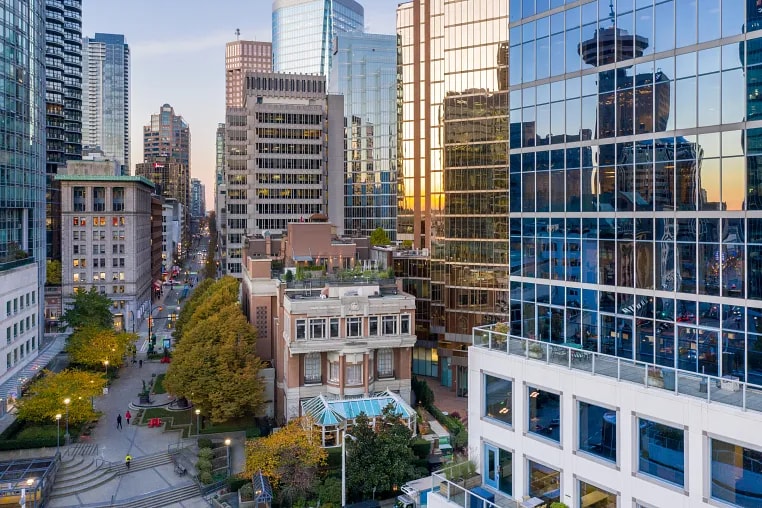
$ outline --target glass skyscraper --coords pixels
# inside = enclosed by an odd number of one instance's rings
[[[331,67],[333,37],[340,33],[364,32],[364,8],[354,0],[274,0],[272,10],[272,32],[273,72],[313,73],[327,75]]]
[[[123,173],[129,173],[130,168],[129,151],[129,83],[130,51],[123,35],[96,33],[94,38],[83,38],[83,66],[84,70],[83,95],[83,115],[82,136],[83,152],[100,151],[107,157],[117,160],[123,165]]]
[[[602,353],[714,375],[732,375],[751,383],[762,384],[762,126],[760,89],[762,57],[762,0],[633,0],[578,2],[566,6],[562,0],[510,0],[510,213],[511,273],[507,308],[512,334],[554,342],[573,342]]]
[[[329,93],[341,94],[344,98],[344,215],[343,234],[350,236],[368,236],[378,227],[383,228],[391,240],[396,238],[397,134],[397,40],[395,35],[359,34],[337,34],[329,82]]]

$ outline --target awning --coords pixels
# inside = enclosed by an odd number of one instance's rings
[[[292,259],[297,262],[309,262],[313,261],[313,260],[312,256],[302,256],[294,255]]]

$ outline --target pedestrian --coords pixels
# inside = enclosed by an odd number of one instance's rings
[[[127,425],[130,425],[131,414],[129,410],[128,409],[125,415]]]
[[[117,429],[122,429],[122,418],[121,414],[118,414],[117,419]]]
[[[139,368],[142,368],[143,361],[141,358],[139,361]]]
[[[128,453],[125,458],[125,463],[126,467],[128,470],[130,469],[130,465],[132,458]]]

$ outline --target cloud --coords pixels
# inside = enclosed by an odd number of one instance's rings
[[[227,31],[193,38],[187,37],[176,39],[161,40],[135,41],[129,43],[131,52],[133,57],[138,56],[142,58],[149,57],[174,55],[192,53],[214,48],[219,49],[224,47],[226,43],[234,40],[235,34]]]

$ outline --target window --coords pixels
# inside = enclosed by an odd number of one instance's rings
[[[684,429],[674,427],[645,419],[639,417],[638,421],[639,431],[639,454],[638,471],[653,476],[660,480],[669,482],[684,487],[685,456],[684,452],[685,444]]]
[[[350,317],[346,319],[347,337],[361,337],[361,317]]]
[[[7,344],[10,344],[12,339],[12,337],[11,328],[9,327],[6,328]]]
[[[411,316],[408,314],[402,314],[401,317],[401,334],[409,334],[411,333],[410,322]]]
[[[9,316],[11,315],[11,302],[10,300],[6,302],[6,315]]]
[[[528,407],[529,405],[527,428],[529,432],[560,443],[560,398],[559,394],[548,392],[531,386],[527,386]]]
[[[382,318],[383,334],[386,335],[397,335],[397,316],[383,316]]]
[[[762,506],[762,452],[716,439],[710,439],[711,455],[711,497],[724,501],[737,506]]]
[[[388,349],[381,349],[376,352],[376,358],[378,377],[381,378],[390,378],[394,377],[393,364],[393,354],[392,350],[387,348]]]
[[[35,304],[36,295],[36,291],[32,291],[31,296],[32,304]]]
[[[339,381],[339,362],[330,362],[329,365],[329,381],[331,382],[338,383]]]
[[[86,207],[86,201],[85,192],[86,192],[84,187],[73,187],[72,191],[73,203],[73,211],[78,212],[84,212]],[[77,225],[76,223],[73,225]]]
[[[497,420],[508,425],[512,425],[512,381],[485,374],[484,377],[484,388],[485,398],[484,409],[486,417]]]
[[[535,497],[545,500],[547,504],[560,501],[560,472],[550,467],[529,460],[527,461],[528,477],[528,496]]]
[[[339,336],[339,318],[331,318],[330,321],[330,338],[338,338]]]
[[[310,319],[310,337],[313,339],[322,339],[326,338],[325,329],[325,319]]]
[[[371,316],[373,317],[369,317],[369,335],[372,336],[377,336],[378,334],[378,317],[376,316]]]
[[[298,340],[302,340],[306,339],[306,320],[300,319],[301,320],[296,320],[296,339]]]
[[[112,211],[124,211],[124,187],[114,187],[112,190]]]
[[[579,449],[605,459],[616,462],[617,458],[617,411],[585,402],[579,400],[578,407]]]
[[[105,187],[93,187],[93,212],[101,212],[105,211]]]
[[[611,507],[618,507],[617,495],[595,486],[580,480],[579,482],[579,506],[587,507],[588,506],[592,506],[604,508]]]
[[[346,385],[350,386],[355,385],[361,385],[363,382],[362,374],[363,372],[363,364],[347,364],[346,367]]]
[[[321,375],[321,353],[309,353],[304,356],[304,380],[305,384],[313,384],[322,382]]]

